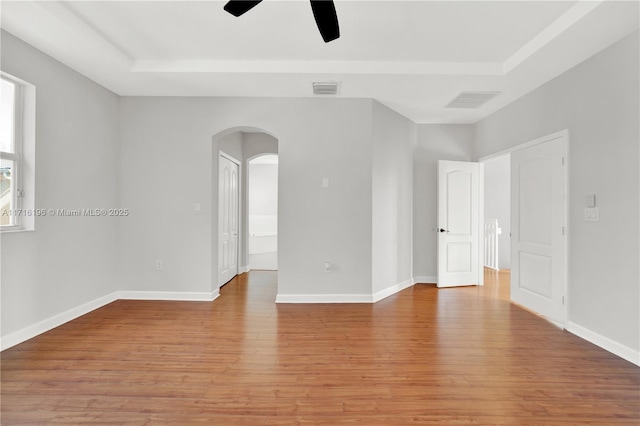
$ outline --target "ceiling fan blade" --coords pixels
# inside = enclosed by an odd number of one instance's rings
[[[242,15],[254,7],[263,0],[229,0],[224,7],[224,10],[237,17]]]
[[[335,6],[333,0],[310,0],[311,5],[315,20],[322,37],[326,43],[336,39],[340,37],[339,25]]]

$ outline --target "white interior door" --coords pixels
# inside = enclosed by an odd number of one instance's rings
[[[566,169],[566,137],[562,136],[554,139],[513,152],[511,156],[511,220],[512,224],[511,261],[511,297],[513,301],[538,313],[559,324],[564,325],[564,297],[566,282]]]
[[[239,165],[221,154],[219,160],[219,264],[219,285],[223,285],[233,278],[238,274],[238,241],[239,219]]]
[[[479,284],[479,236],[480,211],[479,207],[480,165],[476,163],[440,160],[438,168],[438,287],[447,287]]]

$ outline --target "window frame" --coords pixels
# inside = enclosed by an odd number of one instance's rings
[[[14,111],[13,136],[13,152],[0,151],[0,158],[4,160],[9,160],[13,161],[14,167],[12,171],[12,177],[14,185],[12,210],[22,211],[23,205],[24,193],[22,175],[23,162],[24,122],[24,84],[4,72],[0,72],[0,79],[7,81],[14,86],[13,113]],[[0,225],[0,232],[20,230],[24,229],[23,226],[22,214],[12,214],[13,223],[6,225]]]

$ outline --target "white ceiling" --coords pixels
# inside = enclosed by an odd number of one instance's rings
[[[455,1],[335,0],[342,37],[325,45],[318,33],[308,0],[266,0],[238,19],[223,10],[225,1],[1,1],[1,27],[120,95],[145,96],[213,96],[312,97],[312,81],[340,81],[339,97],[376,99],[418,123],[474,123],[638,29],[638,1],[576,1]],[[503,92],[478,109],[444,108],[460,91],[499,91]]]

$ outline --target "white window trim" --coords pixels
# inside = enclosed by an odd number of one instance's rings
[[[25,144],[29,143],[32,149],[30,150],[34,155],[35,141],[35,87],[30,84],[0,70],[0,77],[14,84],[14,152],[0,152],[0,157],[4,159],[13,160],[15,168],[13,172],[15,181],[14,208],[19,210],[34,209],[34,180],[30,179],[31,184],[25,191],[25,181],[24,170],[26,169]],[[34,216],[16,215],[14,219],[14,224],[0,226],[0,232],[9,232],[33,230],[35,221]],[[26,128],[28,126],[33,127],[33,129]],[[31,161],[35,161],[35,155]],[[30,169],[34,169],[33,164]]]

